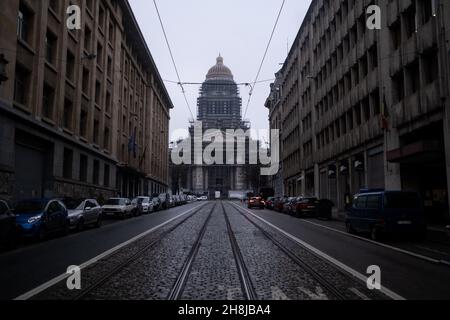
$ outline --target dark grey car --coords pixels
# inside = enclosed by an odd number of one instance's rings
[[[92,225],[96,227],[100,227],[102,223],[102,208],[95,199],[64,199],[63,201],[66,206],[68,210],[68,214],[69,226],[72,229],[76,229],[80,231],[84,229],[88,225]]]

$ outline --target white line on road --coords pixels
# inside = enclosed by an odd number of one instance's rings
[[[353,288],[349,288],[349,292],[350,291],[352,292],[363,300],[372,300],[369,298],[364,294],[357,289],[352,287]]]
[[[382,243],[356,235],[352,234],[330,227],[321,224],[306,220],[299,220],[299,221],[313,225],[322,228],[350,237],[351,237],[379,246],[390,249],[394,251],[402,253],[420,259],[433,263],[450,265],[450,262],[445,260],[433,258],[416,253],[403,249]]]
[[[118,245],[83,263],[79,267],[83,269],[100,260],[131,243],[136,241],[157,230],[175,220],[187,214],[204,205],[204,202],[170,219],[165,222],[146,231]],[[64,273],[23,294],[15,298],[14,300],[26,300],[38,294],[52,286],[63,280],[69,276],[70,274]]]
[[[365,284],[367,283],[367,277],[354,269],[323,252],[289,233],[258,216],[249,210],[232,202],[232,205],[244,210],[250,214],[264,223],[275,229],[287,237],[301,245],[314,253],[324,259],[337,266],[361,281]],[[405,298],[385,287],[382,285],[380,291],[389,297],[395,300],[405,300]]]

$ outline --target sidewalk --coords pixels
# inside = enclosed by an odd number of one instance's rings
[[[427,239],[434,241],[444,242],[450,244],[450,226],[443,225],[437,224],[429,224],[427,227]],[[334,209],[332,213],[332,218],[337,221],[344,222],[345,220],[345,212]]]

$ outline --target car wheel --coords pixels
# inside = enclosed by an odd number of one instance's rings
[[[70,223],[66,222],[63,227],[62,230],[61,234],[63,235],[61,236],[65,236],[69,234],[69,224]],[[83,226],[84,228],[84,224],[83,222]]]
[[[95,225],[96,228],[100,228],[102,225],[102,219],[100,215],[98,216],[100,217],[98,217],[96,222]]]
[[[47,232],[45,226],[41,226],[38,231],[37,238],[39,241],[43,241],[45,240],[47,236]]]
[[[76,227],[78,232],[79,232],[83,231],[84,227],[84,221],[83,219],[79,219],[78,224],[77,222],[77,227]]]
[[[375,241],[379,241],[381,237],[380,238],[380,233],[379,229],[374,226],[371,229],[371,231],[370,235],[372,240]]]

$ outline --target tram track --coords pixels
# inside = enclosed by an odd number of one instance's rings
[[[177,229],[207,206],[207,203],[197,208],[192,212],[167,230],[163,232],[154,240],[147,244],[141,248],[131,256],[115,266],[110,270],[97,279],[85,289],[84,289],[71,299],[74,300],[82,300],[86,298],[97,289],[101,287],[111,279],[122,271],[127,267],[135,262],[141,258],[146,252],[154,247],[159,243],[166,237]]]
[[[298,255],[284,245],[282,243],[256,223],[249,218],[245,213],[235,206],[229,206],[231,207],[248,221],[252,225],[260,231],[262,235],[272,243],[282,252],[294,263],[303,270],[317,282],[320,286],[326,290],[331,294],[338,300],[347,300],[348,298],[342,293],[331,283],[318,272],[310,265],[302,260]],[[294,245],[298,246],[297,244]]]
[[[211,209],[199,233],[197,238],[192,247],[177,277],[174,285],[172,289],[167,298],[169,300],[180,300],[182,296],[188,280],[194,262],[197,255],[207,228],[208,224],[215,209],[217,204],[215,203]]]

